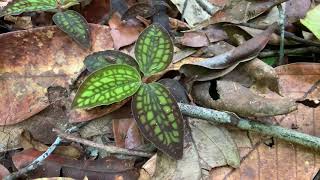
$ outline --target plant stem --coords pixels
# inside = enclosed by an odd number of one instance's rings
[[[285,49],[284,52],[285,55],[290,55],[290,54],[294,55],[306,53],[318,53],[320,52],[320,48],[319,47],[311,46],[310,47],[306,47],[290,49]],[[277,56],[279,55],[279,51],[277,50],[269,50],[267,51],[263,51],[260,53],[258,57],[260,58],[264,58],[268,57]]]
[[[279,13],[279,17],[280,33],[280,38],[281,36],[280,43],[279,58],[278,65],[283,65],[284,63],[284,40],[285,24],[285,16],[284,11],[281,4],[277,5],[277,6]]]
[[[192,105],[182,103],[178,103],[182,114],[187,116],[217,123],[226,124],[232,125],[238,127],[239,129],[252,131],[271,136],[290,142],[305,146],[313,149],[319,151],[320,149],[320,138],[303,133],[288,129],[278,126],[274,125],[266,124],[237,117],[235,114],[224,112],[214,110]]]

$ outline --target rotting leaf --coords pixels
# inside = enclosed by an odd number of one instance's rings
[[[56,27],[52,27],[36,28],[31,30],[8,33],[0,35],[0,41],[2,42],[0,46],[0,87],[3,91],[0,94],[0,125],[6,125],[18,123],[34,115],[49,106],[50,103],[47,96],[47,88],[55,86],[68,87],[71,80],[76,78],[80,73],[84,63],[78,59],[83,59],[89,54],[98,51],[109,49],[113,47],[113,42],[110,33],[110,29],[104,26],[96,25],[91,25],[92,43],[92,51],[84,50],[81,48]]]
[[[249,133],[245,131],[241,131],[236,129],[230,129],[229,131],[234,138],[239,148],[242,160],[241,165],[237,170],[225,167],[212,169],[210,172],[210,178],[217,180],[230,179],[239,179],[239,177],[246,179],[282,179],[283,176],[286,179],[313,179],[320,167],[320,157],[319,153],[307,148],[274,138],[271,142],[271,146],[266,145],[266,139],[255,133]],[[319,63],[296,63],[275,67],[280,79],[280,86],[283,91],[283,95],[295,99],[301,99],[320,78],[320,67]],[[269,118],[271,122],[279,123],[280,126],[290,129],[295,126],[297,131],[320,137],[320,131],[320,108],[312,108],[299,104],[297,111],[282,116],[278,116]]]
[[[132,103],[132,109],[133,115],[137,123],[139,128],[142,132],[142,134],[158,148],[162,151],[167,154],[171,157],[175,159],[180,159],[182,156],[183,150],[183,128],[184,126],[182,116],[176,101],[170,93],[164,86],[159,83],[143,84],[133,98]]]
[[[113,179],[120,178],[127,179],[137,179],[138,175],[139,175],[138,171],[134,166],[134,160],[118,159],[114,157],[109,157],[97,160],[73,160],[65,158],[60,156],[55,155],[51,155],[44,161],[43,165],[31,172],[30,177],[44,177],[48,176],[59,177],[69,177],[77,179],[83,179],[86,175],[90,179]],[[15,154],[12,158],[13,162],[18,170],[32,162],[35,159],[43,153],[34,149],[30,149]]]
[[[91,42],[89,26],[87,22],[84,17],[75,11],[71,10],[68,10],[64,12],[59,12],[55,14],[52,18],[54,22],[60,29],[66,33],[80,45],[85,48],[90,48],[91,46]]]
[[[126,64],[134,67],[137,69],[138,69],[138,65],[135,60],[135,59],[131,57],[131,56],[121,52],[119,51],[108,50],[104,51],[96,52],[90,55],[85,58],[84,63],[87,69],[91,72],[95,71],[104,67],[111,64]]]
[[[37,11],[45,11],[54,10],[57,8],[58,4],[56,0],[13,0],[7,4],[1,11],[0,13],[0,17],[7,15],[16,15],[20,14],[24,12]]]
[[[86,78],[79,88],[72,104],[72,107],[77,108],[91,108],[102,105],[109,105],[114,103],[119,102],[134,94],[139,88],[141,84],[141,78],[139,72],[131,66],[120,64],[115,64],[113,65],[109,65],[103,68],[96,71]]]
[[[110,31],[111,33],[112,38],[114,42],[114,48],[115,50],[119,50],[120,48],[134,43],[138,38],[140,33],[143,29],[143,28],[141,24],[137,24],[130,21],[125,22],[121,21],[120,15],[118,13],[114,13],[110,19],[109,21],[109,25],[111,29]]]
[[[1,163],[0,166],[0,179],[2,179],[6,176],[10,174],[10,173],[7,168],[5,168]]]
[[[245,42],[239,46],[232,50],[222,54],[204,60],[193,64],[185,64],[181,66],[180,71],[190,77],[195,77],[195,80],[201,81],[205,81],[210,80],[216,77],[216,71],[224,69],[228,70],[225,74],[229,72],[235,68],[240,62],[248,61],[253,59],[258,56],[259,52],[263,49],[268,42],[271,35],[277,29],[277,25],[273,23],[273,25],[259,35]]]
[[[219,81],[215,82],[205,82],[198,84],[194,86],[192,92],[195,102],[204,106],[222,111],[226,111],[233,112],[241,116],[248,117],[262,117],[280,115],[289,113],[297,109],[297,105],[293,99],[285,98],[279,96],[276,98],[266,98],[254,93],[248,89],[235,82],[227,81]],[[237,99],[237,101],[234,100]]]
[[[168,33],[161,25],[157,24],[153,24],[148,27],[140,34],[139,38],[136,43],[135,50],[135,56],[138,64],[140,68],[141,72],[143,72],[145,76],[149,76],[156,73],[160,72],[166,69],[171,62],[173,57],[173,43]]]

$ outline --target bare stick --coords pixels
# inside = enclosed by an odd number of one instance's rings
[[[263,134],[268,135],[290,142],[308,147],[318,151],[320,150],[320,138],[303,133],[288,129],[278,126],[267,124],[260,123],[256,121],[251,121],[246,119],[240,118],[235,115],[231,113],[223,112],[218,111],[197,106],[179,103],[179,107],[182,113],[187,116],[205,120],[208,121],[236,126],[240,129],[245,130],[254,131]]]
[[[284,40],[285,24],[285,16],[284,11],[281,4],[277,5],[277,6],[279,13],[279,18],[280,32],[281,40],[280,38],[280,43],[279,58],[278,65],[283,65],[284,63]]]
[[[67,133],[65,133],[57,129],[52,130],[57,133],[60,138],[61,136],[61,138],[75,142],[76,142],[89,146],[94,147],[107,151],[108,153],[117,154],[121,154],[135,156],[146,157],[150,157],[154,154],[151,153],[140,151],[131,150],[114,146],[101,144],[81,138],[75,136]]]
[[[318,47],[311,46],[309,47],[298,48],[290,49],[285,49],[284,52],[285,55],[296,54],[300,54],[312,52],[310,53],[318,53],[320,52],[320,48]],[[262,51],[259,55],[258,57],[261,58],[276,56],[280,55],[278,50],[268,50],[266,51]]]

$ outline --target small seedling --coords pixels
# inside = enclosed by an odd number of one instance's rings
[[[178,159],[182,158],[183,148],[183,120],[178,106],[175,100],[168,90],[160,83],[154,82],[147,84],[142,81],[141,74],[138,70],[142,72],[145,78],[165,70],[171,62],[173,57],[173,43],[167,31],[159,25],[153,24],[144,30],[139,37],[135,46],[135,59],[128,55],[117,51],[108,51],[98,52],[88,56],[84,62],[89,71],[94,71],[84,81],[78,90],[72,104],[73,108],[91,108],[103,105],[109,105],[123,100],[133,95],[131,104],[133,115],[143,135],[155,145],[159,149],[173,158]]]
[[[71,10],[65,10],[74,5],[79,4],[78,0],[14,0],[10,2],[3,9],[0,13],[0,17],[8,15],[18,15],[24,12],[39,11],[45,11],[56,12],[52,18],[54,22],[59,28],[70,36],[74,40],[84,48],[90,48],[91,46],[89,27],[87,22],[84,17],[75,11]]]

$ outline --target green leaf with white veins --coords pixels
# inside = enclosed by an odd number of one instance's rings
[[[69,35],[72,38],[79,44],[83,47],[87,48],[91,48],[91,44],[89,26],[87,22],[84,17],[75,11],[71,10],[70,10],[63,12],[59,12],[54,15],[53,18],[54,23],[63,31]]]
[[[10,15],[18,15],[24,12],[39,11],[49,11],[56,10],[58,6],[56,0],[12,0],[12,1],[8,3],[8,5],[4,7],[0,13],[0,18],[1,16]]]
[[[77,92],[72,104],[72,107],[77,108],[91,108],[102,105],[109,105],[114,103],[119,102],[134,94],[139,88],[141,84],[141,80],[140,73],[134,68],[130,66],[121,64],[117,64],[115,65],[110,65],[96,71],[91,74],[86,79],[81,85]]]
[[[141,71],[143,72],[145,76],[149,76],[162,71],[166,69],[171,62],[173,57],[173,44],[169,34],[161,25],[157,24],[152,24],[143,31],[140,35],[136,43],[135,48],[135,55],[136,59]]]

